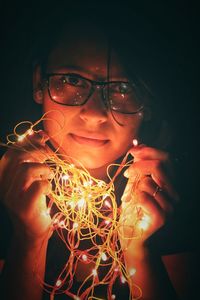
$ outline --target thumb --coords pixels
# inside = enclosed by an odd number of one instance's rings
[[[29,204],[29,208],[32,209],[36,209],[42,212],[47,210],[46,199],[45,195],[49,194],[51,190],[51,185],[49,181],[47,180],[36,180],[38,181],[34,181],[31,186],[30,186],[26,192],[26,198],[30,200],[26,202],[28,206]]]

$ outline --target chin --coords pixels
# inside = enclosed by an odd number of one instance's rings
[[[71,147],[71,149],[65,149],[68,147],[64,147],[59,149],[59,154],[63,155],[63,159],[70,159],[71,162],[78,167],[83,167],[87,170],[94,174],[95,170],[102,169],[106,174],[107,166],[113,163],[117,158],[112,156],[113,155],[109,155],[109,151],[103,151],[103,153],[99,151],[95,151],[97,149],[94,149],[94,151],[85,151],[82,148],[80,152],[77,148],[75,149]]]
[[[77,157],[74,162],[74,164],[78,166],[79,164],[88,170],[93,170],[97,169],[102,168],[108,165],[108,162],[104,161],[102,161],[95,159],[95,160],[90,157],[84,157],[80,158],[79,156],[79,158]]]

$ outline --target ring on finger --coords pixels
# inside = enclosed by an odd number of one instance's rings
[[[164,191],[157,185],[153,194],[152,195],[154,198],[157,194],[158,193]]]

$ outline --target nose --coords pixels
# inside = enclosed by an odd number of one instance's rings
[[[81,107],[80,114],[80,118],[84,120],[86,122],[94,123],[98,124],[106,122],[108,116],[107,115],[107,109],[103,101],[101,88],[97,86],[95,90],[90,97],[86,103]]]

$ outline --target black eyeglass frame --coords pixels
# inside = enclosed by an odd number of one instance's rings
[[[116,83],[122,84],[120,83],[128,84],[126,83],[130,84],[130,82],[126,81],[111,81],[107,82],[103,81],[97,81],[86,78],[80,75],[79,75],[72,73],[47,73],[45,77],[45,82],[47,85],[48,89],[48,93],[51,100],[56,103],[63,106],[72,106],[70,107],[77,106],[82,106],[87,103],[87,102],[94,92],[95,90],[95,86],[98,90],[98,87],[101,87],[101,92],[102,90],[101,96],[102,94],[102,100],[106,108],[117,113],[131,115],[137,114],[143,110],[144,108],[144,104],[142,104],[140,108],[137,111],[133,112],[124,112],[116,110],[112,108],[110,102],[109,97],[106,97],[105,94],[104,90],[107,85],[109,89],[109,84],[114,84],[112,83],[118,84]],[[84,80],[85,80],[91,84],[90,92],[86,98],[83,103],[79,104],[67,104],[56,101],[55,101],[51,95],[50,89],[49,78],[55,76],[59,76],[57,75],[65,76],[72,75],[70,76],[75,76]]]

